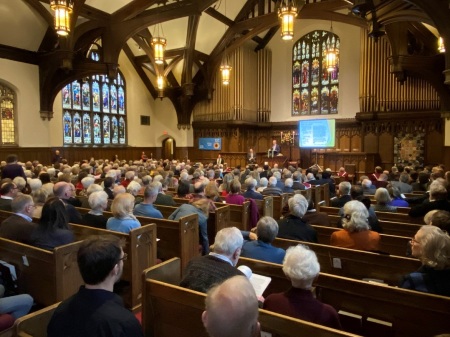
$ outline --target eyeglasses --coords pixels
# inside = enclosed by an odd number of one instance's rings
[[[128,254],[126,253],[124,253],[123,257],[119,259],[119,261],[122,260],[122,261],[126,261],[128,257]]]

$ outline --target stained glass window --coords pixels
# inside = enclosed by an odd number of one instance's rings
[[[292,77],[292,116],[334,114],[338,113],[339,83],[339,55],[340,41],[338,36],[331,32],[318,30],[309,33],[300,38],[294,45],[293,50]],[[326,63],[327,50],[333,47],[336,54],[336,63],[334,67],[329,69]]]
[[[15,108],[15,104],[16,95],[14,91],[10,88],[0,83],[0,139],[2,145],[14,145],[18,142],[16,142]]]
[[[126,145],[126,94],[126,86],[122,75],[119,71],[115,79],[110,79],[105,75],[95,75],[78,80],[68,84],[62,89],[64,144],[83,145],[95,144],[96,145],[107,145],[111,144],[116,145]],[[94,52],[91,57],[93,61],[99,61],[99,56]],[[119,113],[120,117],[116,115]]]

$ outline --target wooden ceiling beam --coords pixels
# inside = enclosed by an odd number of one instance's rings
[[[0,58],[2,58],[20,62],[32,64],[38,64],[39,62],[39,58],[37,53],[19,48],[14,47],[0,44]]]
[[[134,0],[118,10],[112,14],[112,22],[119,22],[127,20],[132,18],[138,15],[144,11],[160,1],[156,0]]]
[[[229,26],[233,25],[234,21],[230,19],[226,16],[221,13],[215,9],[211,7],[210,7],[203,12],[209,15],[217,20],[221,22],[227,26]]]
[[[188,27],[186,37],[186,48],[184,54],[184,60],[182,74],[181,85],[192,83],[192,69],[195,55],[194,54],[198,27],[199,23],[200,15],[189,16]]]
[[[159,96],[158,95],[157,91],[144,71],[141,66],[141,64],[136,63],[135,58],[130,48],[126,43],[123,48],[124,51],[129,60],[133,66],[138,75],[141,79],[143,83],[154,99],[155,99]]]

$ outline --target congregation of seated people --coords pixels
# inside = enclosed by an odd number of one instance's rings
[[[421,217],[430,214],[427,220],[431,226],[424,226],[411,241],[412,256],[420,260],[423,266],[405,277],[399,285],[405,288],[449,296],[448,285],[450,267],[448,260],[450,218],[449,190],[450,174],[439,167],[419,169],[397,166],[388,171],[376,166],[373,174],[359,177],[359,181],[353,183],[344,170],[339,170],[337,180],[341,182],[336,186],[330,169],[319,173],[316,169],[286,168],[252,165],[243,168],[225,169],[223,165],[163,160],[129,161],[89,160],[69,166],[67,162],[54,167],[42,165],[38,161],[19,163],[14,155],[1,167],[2,177],[0,188],[0,210],[13,213],[0,224],[0,237],[31,245],[48,250],[73,242],[75,238],[69,224],[74,223],[126,233],[142,225],[136,217],[164,218],[157,205],[177,207],[168,219],[177,220],[186,215],[198,214],[199,240],[202,256],[189,262],[181,286],[207,293],[216,284],[238,275],[244,275],[235,267],[240,256],[281,264],[293,287],[284,293],[270,295],[264,303],[264,308],[338,329],[340,325],[335,309],[310,298],[312,282],[321,269],[313,252],[301,246],[286,251],[271,245],[276,237],[304,242],[318,243],[317,233],[313,225],[330,226],[328,215],[320,211],[320,206],[299,193],[318,185],[329,184],[331,206],[340,208],[341,218],[337,224],[343,228],[332,233],[330,244],[340,247],[379,252],[381,227],[376,212],[399,212],[398,208],[409,207],[410,217]],[[208,241],[207,224],[208,217],[222,200],[227,204],[241,205],[248,199],[261,200],[266,196],[280,196],[289,192],[286,214],[278,219],[260,216],[259,222],[251,232],[242,232],[236,228],[228,228],[218,232],[213,243]],[[308,302],[308,310],[301,306],[284,305],[289,299]],[[175,198],[188,199],[185,204],[177,204]],[[211,320],[203,319],[207,330]],[[309,274],[299,273],[302,268],[307,268]],[[90,209],[81,214],[79,207]],[[29,310],[25,307],[16,318]],[[112,212],[112,216],[104,216],[107,210]],[[322,315],[314,315],[315,310],[320,310]],[[412,196],[412,192],[423,193]]]

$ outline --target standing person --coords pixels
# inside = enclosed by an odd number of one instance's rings
[[[252,147],[251,149],[250,147],[249,152],[247,156],[247,159],[249,163],[254,164],[256,161],[256,155],[254,153]]]
[[[60,163],[62,159],[61,154],[60,156],[60,152],[59,150],[55,150],[54,156],[53,156],[52,160],[52,164]]]
[[[270,150],[270,153],[274,156],[278,155],[281,151],[281,149],[279,145],[278,145],[276,140],[274,139],[272,142],[272,146]]]
[[[11,154],[7,156],[6,160],[6,164],[1,171],[2,179],[8,178],[12,180],[16,177],[18,176],[22,177],[26,180],[27,179],[24,172],[23,167],[16,162],[18,162],[18,158],[16,154]]]
[[[216,165],[223,165],[224,163],[223,158],[222,158],[220,153],[219,153],[217,158],[216,161]]]
[[[121,277],[124,263],[127,259],[127,255],[123,251],[123,242],[117,237],[108,234],[107,236],[97,236],[86,239],[81,245],[77,255],[77,261],[81,275],[85,283],[76,294],[61,303],[55,311],[47,327],[47,337],[54,337],[58,336],[75,337],[83,336],[88,337],[120,337],[124,336],[143,337],[143,332],[139,322],[130,310],[125,309],[122,299],[113,292],[114,285]]]

